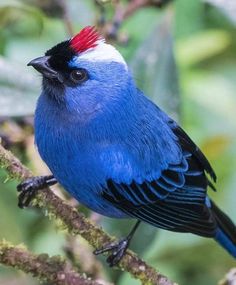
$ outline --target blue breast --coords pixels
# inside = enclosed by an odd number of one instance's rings
[[[101,164],[101,156],[98,149],[101,149],[101,143],[91,143],[86,138],[82,138],[80,133],[74,124],[67,124],[62,118],[61,110],[55,110],[55,106],[51,108],[47,98],[45,96],[41,96],[38,102],[35,117],[35,139],[37,147],[41,157],[45,162],[57,180],[73,197],[86,206],[94,211],[106,216],[115,217],[127,217],[124,213],[117,209],[108,202],[101,198],[100,193],[103,189],[102,183],[106,180],[106,175]]]

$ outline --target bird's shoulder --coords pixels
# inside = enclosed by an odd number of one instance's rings
[[[112,150],[110,154],[106,157],[107,177],[104,189],[105,196],[112,194],[114,199],[132,201],[138,205],[140,201],[143,203],[151,203],[156,200],[164,199],[173,192],[178,192],[181,188],[183,198],[186,192],[192,191],[193,197],[196,189],[196,196],[200,195],[201,199],[205,199],[207,185],[212,185],[206,175],[208,173],[214,182],[216,178],[215,173],[207,159],[201,151],[180,126],[158,107],[151,103],[148,107],[149,113],[144,110],[143,115],[138,123],[139,129],[135,126],[136,130],[131,134],[129,138],[121,143],[122,148]]]
[[[139,101],[139,109],[134,120],[126,122],[129,127],[124,126],[125,132],[121,129],[122,136],[115,137],[115,142],[110,144],[107,149],[103,149],[102,155],[105,166],[111,169],[110,177],[116,182],[130,182],[133,180],[140,182],[146,180],[150,181],[160,178],[162,171],[169,170],[174,165],[185,165],[191,163],[196,164],[200,170],[209,174],[214,182],[216,179],[216,175],[210,164],[205,156],[202,152],[181,127],[163,111],[143,95]],[[125,180],[125,173],[129,173],[129,179]],[[186,157],[189,157],[187,161]]]

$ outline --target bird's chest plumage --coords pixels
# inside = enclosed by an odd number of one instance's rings
[[[73,196],[80,202],[90,208],[104,215],[119,217],[121,217],[125,215],[101,198],[102,187],[106,182],[107,176],[106,172],[102,165],[101,160],[103,158],[102,151],[103,147],[101,142],[95,142],[82,137],[79,132],[77,125],[67,124],[60,120],[53,123],[53,114],[49,114],[48,116],[42,116],[41,110],[36,111],[35,124],[35,139],[38,150],[42,158],[50,169],[60,184]]]
[[[44,124],[40,126],[36,119],[35,126],[35,131],[36,143],[39,152],[44,161],[46,162],[50,169],[59,181],[64,183],[67,188],[73,188],[73,184],[84,186],[87,184],[91,185],[91,181],[93,172],[92,170],[98,161],[97,156],[99,155],[93,151],[94,147],[89,143],[81,140],[75,129],[70,126],[65,127],[56,125],[50,125]]]

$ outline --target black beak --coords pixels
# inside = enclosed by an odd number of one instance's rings
[[[44,76],[50,79],[58,79],[58,72],[51,68],[48,61],[49,61],[50,57],[51,56],[41,56],[43,57],[39,57],[35,59],[34,59],[27,64],[27,66],[32,66],[39,72]]]

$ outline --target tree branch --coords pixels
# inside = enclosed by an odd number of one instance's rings
[[[60,256],[49,257],[47,254],[35,255],[27,250],[22,246],[14,246],[4,241],[0,241],[0,263],[9,266],[19,269],[26,273],[31,273],[34,277],[38,277],[42,281],[47,282],[51,282],[56,285],[100,285],[95,281],[93,281],[81,275],[73,270],[69,263],[65,262]]]
[[[75,235],[79,234],[91,244],[94,248],[101,248],[105,244],[115,240],[113,239],[100,228],[94,225],[74,208],[67,204],[58,197],[48,188],[37,192],[35,201],[35,205],[42,209],[46,209],[49,215],[55,218],[60,219],[63,224],[71,234]],[[128,250],[127,252],[119,264],[118,267],[130,273],[135,278],[139,279],[143,284],[168,285],[173,285],[175,284],[166,277],[158,272],[152,267],[146,264],[145,262],[138,258],[136,254]],[[23,165],[21,163],[13,154],[0,145],[0,166],[6,169],[10,177],[21,181],[25,179],[33,176],[32,172]]]
[[[161,8],[170,2],[172,0],[130,0],[125,4],[119,0],[95,0],[95,3],[100,7],[101,16],[98,20],[97,24],[100,28],[100,32],[104,35],[103,36],[109,40],[116,40],[121,43],[127,42],[127,36],[119,36],[118,33],[120,27],[125,20],[131,16],[136,12],[142,8],[150,6],[151,7]],[[113,17],[111,21],[106,21],[104,5],[109,2],[113,3],[114,9],[114,13]]]

